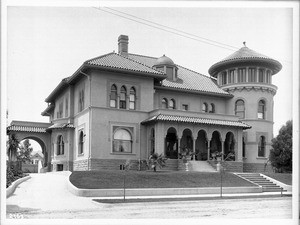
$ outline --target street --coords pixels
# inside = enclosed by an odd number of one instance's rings
[[[61,173],[31,174],[32,178],[26,181],[20,185],[12,196],[7,199],[7,218],[18,219],[24,218],[35,219],[49,219],[47,218],[66,219],[141,219],[145,218],[166,219],[173,219],[177,218],[186,219],[207,219],[212,218],[217,219],[221,218],[236,219],[248,219],[253,218],[258,219],[262,218],[283,219],[292,219],[292,197],[274,197],[254,198],[232,199],[214,199],[198,200],[170,201],[115,203],[99,203],[93,200],[98,198],[88,198],[75,196],[68,191],[66,187],[69,172],[59,172]]]

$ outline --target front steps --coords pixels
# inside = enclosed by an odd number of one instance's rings
[[[262,186],[263,193],[264,192],[279,192],[283,189],[281,187],[275,184],[259,174],[260,173],[237,173],[235,174],[242,178],[247,180],[260,186]],[[287,190],[282,190],[285,191]]]
[[[191,170],[189,171],[209,172],[217,172],[217,170],[210,165],[207,161],[190,161],[188,162],[191,166]]]

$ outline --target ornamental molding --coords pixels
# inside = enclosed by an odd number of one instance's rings
[[[276,93],[276,89],[275,89],[272,87],[253,86],[242,86],[244,87],[238,86],[231,86],[233,87],[229,87],[223,88],[223,90],[229,92],[229,93],[238,92],[246,91],[248,92],[253,91],[258,92],[258,91],[270,93],[274,96]]]

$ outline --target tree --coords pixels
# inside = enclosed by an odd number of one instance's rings
[[[17,159],[22,162],[27,163],[25,162],[29,162],[31,161],[30,156],[31,158],[31,154],[33,150],[33,148],[29,146],[31,146],[31,145],[28,139],[26,139],[20,146],[19,150],[17,154]]]
[[[11,134],[10,133],[9,138],[7,142],[7,153],[9,162],[13,162],[17,161],[17,154],[19,147],[19,143],[20,143],[15,134]]]
[[[292,170],[292,121],[290,120],[286,122],[286,125],[282,126],[277,137],[272,139],[272,149],[270,150],[269,161],[270,161],[273,168],[275,168],[276,172],[291,172]]]

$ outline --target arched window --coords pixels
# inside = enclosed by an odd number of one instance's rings
[[[265,119],[265,105],[266,105],[264,100],[260,100],[258,104],[258,119]]]
[[[63,155],[64,153],[64,145],[63,136],[61,135],[60,134],[57,138],[57,155]]]
[[[122,86],[120,92],[120,109],[126,109],[126,90],[125,86]]]
[[[113,152],[120,152],[131,153],[132,151],[132,138],[130,132],[125,129],[119,129],[114,133],[113,140]]]
[[[133,86],[130,90],[129,106],[129,109],[135,110],[136,108],[136,92],[134,87]]]
[[[202,112],[204,113],[208,112],[208,107],[207,103],[203,103],[202,106]]]
[[[84,146],[84,136],[83,131],[80,131],[79,136],[78,148],[78,152],[79,154],[83,154]]]
[[[245,118],[245,105],[243,100],[237,100],[235,104],[235,115],[239,116],[241,118]]]
[[[168,107],[168,100],[165,98],[163,98],[162,101],[162,107],[163,109],[167,109]]]
[[[265,138],[264,136],[260,136],[259,138],[258,149],[258,157],[265,157],[265,147],[266,143],[265,142]]]
[[[110,107],[115,108],[117,107],[117,89],[116,85],[112,85],[111,87],[110,96]]]
[[[176,107],[175,100],[173,99],[171,99],[169,103],[169,108],[171,109],[175,109]]]
[[[210,111],[209,112],[211,113],[215,113],[215,106],[212,102],[210,105]]]

